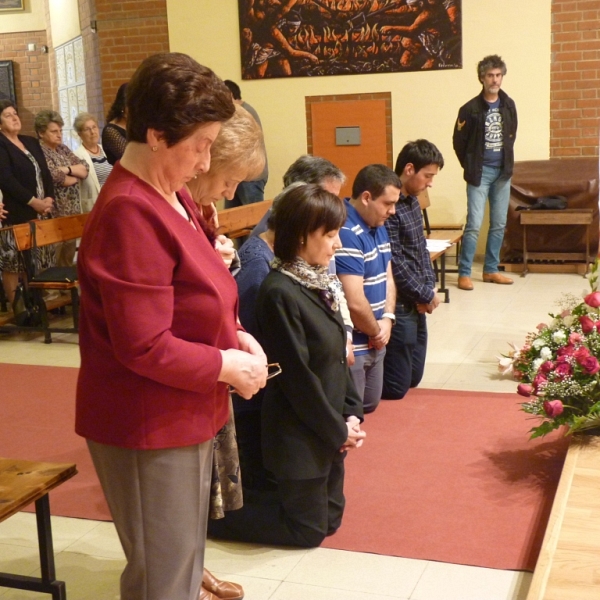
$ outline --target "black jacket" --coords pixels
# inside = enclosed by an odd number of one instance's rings
[[[256,313],[264,347],[270,362],[279,362],[283,373],[268,382],[262,406],[262,447],[265,467],[282,479],[309,479],[327,476],[333,462],[344,457],[339,451],[348,437],[345,417],[355,415],[361,420],[363,416],[362,402],[351,379],[346,358],[346,331],[339,310],[336,314],[329,310],[314,290],[307,289],[280,272],[271,271],[261,286],[257,299]]]
[[[5,224],[10,225],[24,223],[37,217],[37,212],[27,204],[37,194],[37,186],[34,166],[28,156],[0,133],[0,189],[3,195],[3,201],[8,214]],[[44,197],[54,197],[54,189],[51,176],[42,150],[38,140],[32,137],[18,135],[19,139],[36,160],[41,170],[44,189]]]
[[[472,99],[460,108],[453,135],[453,146],[456,154],[464,171],[464,178],[467,183],[476,186],[480,186],[483,166],[485,126],[486,113],[490,110],[488,103],[483,99],[483,91],[479,95]],[[500,103],[499,110],[502,116],[503,128],[503,142],[504,158],[502,170],[503,176],[508,177],[512,175],[514,164],[514,144],[516,137],[518,121],[515,103],[504,91],[499,90]]]

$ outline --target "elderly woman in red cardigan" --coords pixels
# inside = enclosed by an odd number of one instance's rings
[[[237,324],[237,286],[214,247],[214,238],[183,185],[210,166],[210,148],[222,125],[235,112],[228,91],[214,73],[184,54],[166,53],[146,58],[134,75],[127,90],[128,142],[123,159],[116,165],[103,188],[86,224],[78,259],[81,294],[80,340],[81,366],[77,391],[76,431],[86,439],[128,562],[121,578],[121,600],[194,600],[215,597],[201,587],[214,436],[228,418],[228,385],[248,399],[266,384],[267,360],[259,344]]]

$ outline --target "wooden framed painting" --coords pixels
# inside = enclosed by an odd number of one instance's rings
[[[462,68],[462,0],[238,0],[243,79],[257,79],[281,77],[305,77],[457,69]]]
[[[0,11],[13,11],[24,10],[24,0],[0,0]]]
[[[0,61],[0,99],[6,99],[10,100],[14,103],[16,103],[16,96],[14,78],[13,61]]]

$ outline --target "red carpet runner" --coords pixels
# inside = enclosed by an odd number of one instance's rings
[[[368,415],[364,427],[368,435],[363,448],[350,453],[346,462],[347,473],[346,486],[347,507],[342,528],[325,542],[325,547],[503,569],[533,570],[540,547],[567,448],[567,441],[557,435],[530,443],[527,433],[532,424],[518,409],[517,395],[414,389],[403,401],[383,402],[374,414]],[[80,474],[50,493],[52,514],[101,520],[110,518],[84,442],[73,433],[75,385],[78,369],[0,364],[0,456],[33,460],[76,463]]]

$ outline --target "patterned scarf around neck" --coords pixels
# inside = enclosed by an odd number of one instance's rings
[[[284,274],[308,289],[317,290],[319,296],[331,311],[335,313],[339,310],[342,288],[341,283],[336,275],[328,274],[328,267],[320,266],[311,266],[304,259],[297,257],[292,262],[284,262],[276,257],[271,263],[272,268]]]

